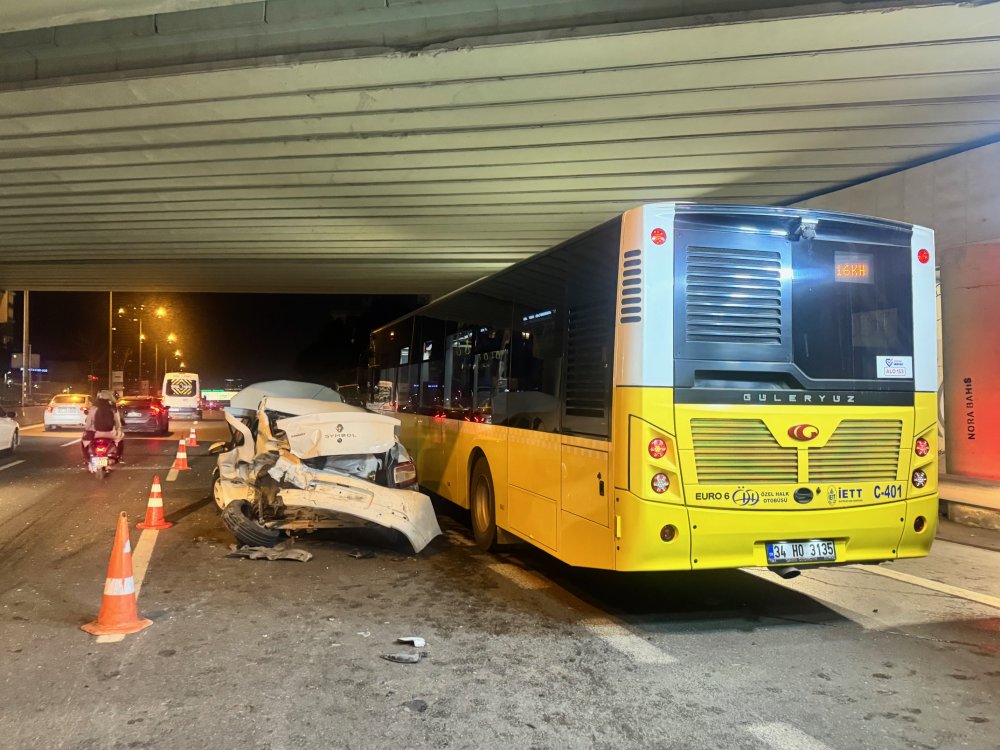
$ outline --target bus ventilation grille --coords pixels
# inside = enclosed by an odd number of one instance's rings
[[[641,250],[634,249],[624,252],[622,276],[621,303],[621,311],[620,320],[621,324],[637,323],[641,322],[641,301],[642,287]]]
[[[825,446],[809,450],[809,479],[816,482],[881,481],[896,480],[903,423],[894,420],[876,421],[846,420],[841,423]]]
[[[737,420],[693,419],[691,425],[698,484],[736,484],[748,482],[793,483],[797,481],[797,451],[793,448],[781,448],[762,420]]]
[[[686,258],[686,333],[688,342],[779,345],[782,341],[782,306],[781,255],[777,251],[696,247],[688,247]]]

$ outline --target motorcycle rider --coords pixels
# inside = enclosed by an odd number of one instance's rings
[[[118,462],[123,462],[124,452],[124,434],[120,415],[114,394],[109,390],[101,390],[97,395],[93,404],[86,417],[81,444],[85,461],[89,459],[88,453],[90,442],[96,438],[110,438],[115,441]]]

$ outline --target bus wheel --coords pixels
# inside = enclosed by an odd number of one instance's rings
[[[497,549],[497,535],[494,485],[488,463],[485,458],[481,457],[476,462],[473,469],[470,484],[470,510],[473,533],[478,546],[484,551],[493,551]]]

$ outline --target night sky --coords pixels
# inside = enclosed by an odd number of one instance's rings
[[[368,297],[344,295],[177,294],[115,293],[114,306],[143,303],[152,308],[162,304],[169,312],[158,333],[176,332],[188,370],[200,373],[203,387],[221,385],[223,378],[239,378],[247,382],[279,378],[304,379],[319,382],[353,383],[358,362],[364,361],[370,330],[419,306],[424,300],[417,297]],[[31,338],[33,351],[41,355],[44,363],[56,360],[83,361],[104,380],[107,370],[108,293],[35,292],[31,294]],[[149,317],[143,329],[151,339],[159,322]],[[152,366],[152,347],[145,345],[143,358],[148,372]],[[136,324],[115,318],[123,336],[132,340],[125,328]]]

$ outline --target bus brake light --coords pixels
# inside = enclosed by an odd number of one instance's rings
[[[930,252],[926,249],[923,248],[918,251],[917,256],[918,261],[922,264],[928,263],[930,258]]]
[[[648,453],[655,459],[660,459],[666,454],[667,450],[666,442],[662,439],[658,438],[654,438],[648,445]]]
[[[662,473],[658,473],[651,479],[651,486],[654,492],[658,494],[662,494],[668,490],[670,485],[670,481],[666,474]]]
[[[666,241],[666,232],[661,228],[656,228],[651,231],[651,239],[654,244],[659,245],[663,245]]]
[[[920,457],[924,457],[928,455],[930,448],[929,442],[923,437],[916,439],[914,448],[915,454]]]

